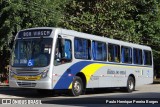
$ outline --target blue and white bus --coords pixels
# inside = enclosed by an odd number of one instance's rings
[[[150,47],[121,41],[98,36],[60,28],[41,27],[39,28],[32,28],[23,30],[18,33],[15,38],[15,42],[13,48],[9,80],[9,86],[19,88],[31,88],[39,90],[69,90],[73,96],[77,96],[81,94],[88,88],[97,88],[118,87],[126,89],[126,91],[131,92],[135,89],[135,87],[140,85],[153,83],[153,62],[152,51]]]

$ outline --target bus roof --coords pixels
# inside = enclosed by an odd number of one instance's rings
[[[148,46],[142,45],[141,45],[133,43],[121,41],[122,40],[111,39],[107,37],[104,37],[91,34],[83,33],[71,30],[63,29],[61,29],[61,33],[64,34],[68,35],[73,36],[73,35],[77,37],[89,39],[93,40],[106,42],[109,43],[121,45],[130,47],[139,48],[150,50],[152,49]]]
[[[61,28],[47,27],[35,27],[37,28],[32,28],[21,30],[21,31],[38,29],[51,29],[55,32],[66,35],[77,37],[81,38],[90,39],[92,40],[105,42],[115,44],[126,46],[131,47],[144,49],[149,50],[150,50],[152,49],[148,46],[141,45],[133,43],[121,41],[122,40],[111,39],[107,37],[104,37],[91,34],[84,33],[72,30],[65,29]]]

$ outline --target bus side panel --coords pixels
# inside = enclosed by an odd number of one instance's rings
[[[97,81],[99,82],[99,86],[97,87],[122,87],[126,86],[127,77],[126,76],[126,70],[124,68],[120,68],[119,65],[109,64],[105,64],[104,66],[99,68],[93,75],[87,85],[87,88],[94,88],[92,87],[91,87],[93,82],[94,80],[94,82]]]
[[[148,67],[146,67],[142,69],[135,69],[135,73],[136,77],[135,75],[136,81],[136,86],[144,85],[145,84],[149,84],[153,83],[153,68],[149,67],[151,68]]]
[[[124,68],[122,65],[122,67],[118,65],[116,66],[117,65],[108,64],[105,69],[106,69],[106,74],[107,76],[106,77],[108,82],[106,84],[106,81],[101,81],[102,85],[101,83],[100,87],[121,87],[126,86],[127,76],[126,77],[127,73],[127,69],[126,71],[127,68]],[[105,82],[105,86],[103,85]]]
[[[54,67],[53,81],[53,88],[56,89],[67,89],[71,88],[71,84],[73,80],[74,76],[76,76],[77,73],[81,72],[85,75],[87,84],[86,88],[90,88],[107,87],[126,87],[127,85],[127,80],[129,76],[129,75],[133,74],[135,78],[136,86],[146,84],[152,83],[153,81],[153,69],[149,67],[143,67],[127,65],[109,64],[105,63],[101,63],[89,61],[81,61],[79,62],[64,64],[57,66]]]
[[[109,64],[105,64],[105,65],[97,70],[90,78],[89,82],[87,84],[87,88],[94,88],[94,86],[99,87],[126,87],[127,85],[128,76],[133,75],[135,79],[136,86],[147,84],[153,83],[153,69],[150,67],[141,67],[135,66],[123,65]],[[94,84],[97,83],[97,85]],[[94,66],[96,66],[95,64]]]
[[[85,61],[81,61],[79,62],[74,62],[73,64],[73,62],[60,65],[54,67],[53,72],[53,82],[54,80],[53,85],[53,89],[68,89],[72,82],[74,77],[79,72],[84,68],[90,64],[94,62]]]

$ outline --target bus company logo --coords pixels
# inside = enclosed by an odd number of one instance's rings
[[[2,99],[2,104],[11,104],[11,99]]]

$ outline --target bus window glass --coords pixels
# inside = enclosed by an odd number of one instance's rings
[[[71,41],[69,40],[65,40],[65,44],[64,49],[65,53],[64,51],[65,55],[64,54],[65,58],[65,59],[70,60],[72,59],[71,50]]]
[[[64,40],[64,44],[62,45],[63,44],[59,44],[61,43],[57,41],[55,52],[55,57],[54,64],[57,65],[63,64],[67,62],[70,62],[72,59],[72,51],[71,44],[71,40],[65,39]]]
[[[133,58],[134,64],[142,64],[142,51],[143,50],[134,48],[133,51]]]
[[[120,62],[120,46],[119,45],[111,44],[109,42],[108,47],[108,61],[111,62]]]
[[[92,47],[93,59],[95,60],[106,61],[107,57],[107,52],[106,43],[94,41],[92,43]]]
[[[151,51],[148,51],[144,50],[144,65],[152,65],[152,61],[151,56],[152,58],[151,54]]]
[[[91,44],[90,41],[86,39],[76,38],[75,37],[74,46],[74,52],[75,58],[80,59],[91,59],[91,50],[90,52],[91,48]]]
[[[122,63],[132,63],[132,48],[128,47],[126,47],[122,46],[121,49],[121,59]]]
[[[52,46],[52,39],[50,38],[41,38],[37,39],[21,39],[17,40],[15,46],[12,58],[12,66],[23,67],[29,66],[36,67],[41,67],[48,66],[50,61],[51,52]]]

